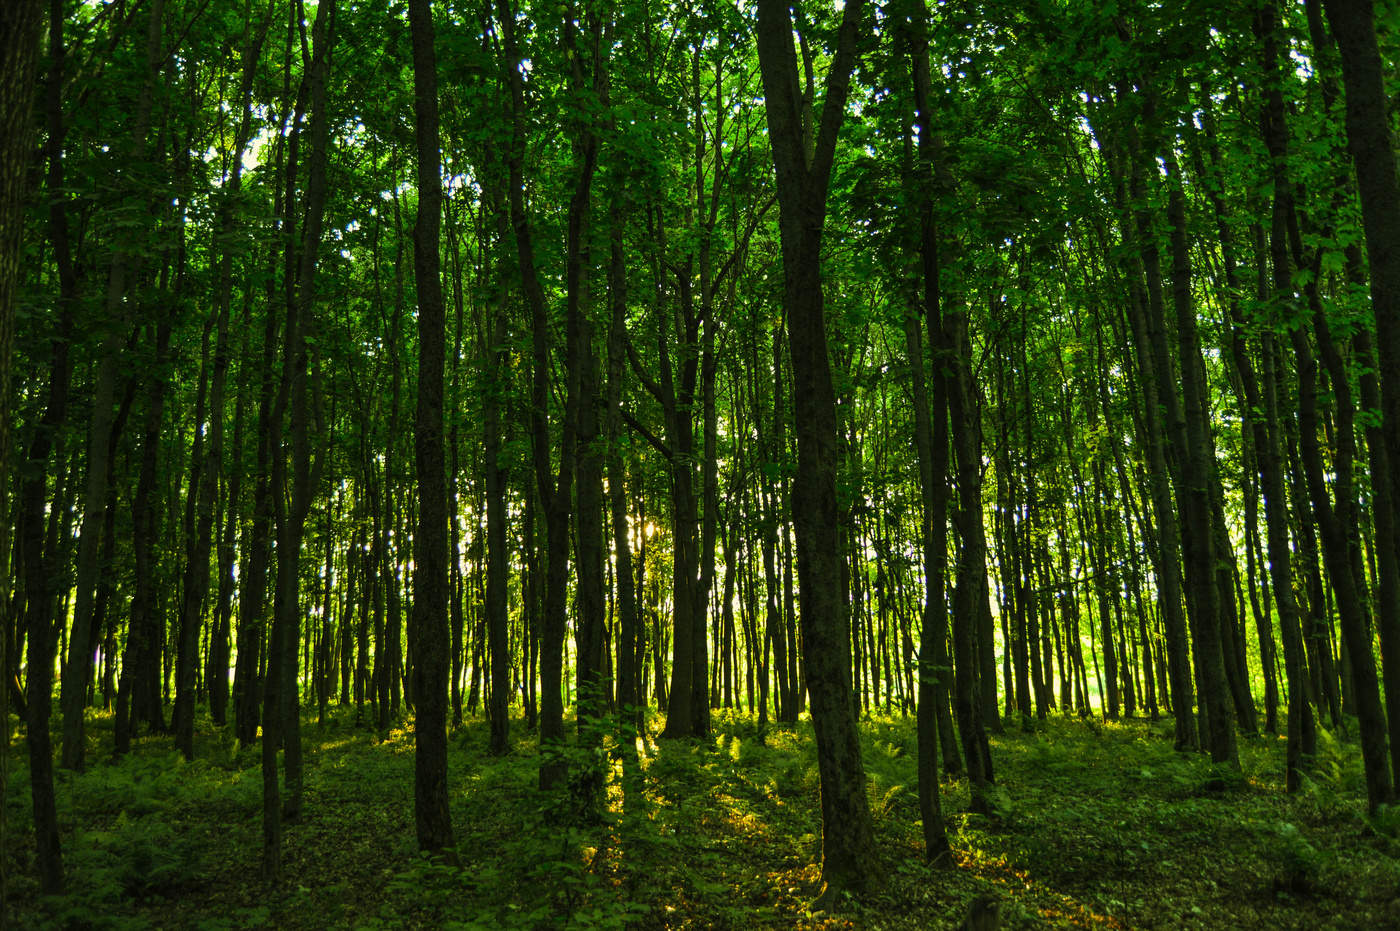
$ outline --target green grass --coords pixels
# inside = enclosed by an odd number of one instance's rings
[[[432,863],[414,851],[411,730],[398,728],[382,740],[341,713],[305,726],[306,816],[284,832],[285,882],[272,886],[259,879],[261,789],[257,747],[243,752],[204,720],[195,763],[182,762],[168,738],[146,738],[121,762],[107,762],[111,718],[93,716],[88,771],[58,776],[58,799],[69,894],[42,899],[33,878],[28,776],[22,741],[12,748],[6,862],[12,902],[5,927],[184,928],[550,928],[953,927],[977,895],[994,894],[1007,927],[1338,928],[1393,926],[1400,914],[1400,815],[1390,811],[1368,820],[1356,746],[1325,738],[1303,793],[1283,794],[1283,743],[1274,737],[1241,741],[1243,775],[1220,774],[1203,757],[1172,752],[1169,721],[1111,725],[1056,719],[992,738],[999,817],[969,816],[967,783],[947,780],[941,790],[957,867],[933,870],[921,861],[913,721],[880,718],[865,722],[863,743],[883,881],[878,891],[832,915],[807,913],[819,887],[819,790],[810,725],[772,730],[761,741],[751,718],[717,711],[712,740],[644,743],[638,771],[626,773],[615,756],[592,757],[607,773],[608,800],[601,818],[587,823],[570,817],[568,801],[536,790],[538,759],[532,737],[514,721],[515,750],[504,758],[489,758],[485,725],[476,721],[453,734],[449,773],[459,864]]]

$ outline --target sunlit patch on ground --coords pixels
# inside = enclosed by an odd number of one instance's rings
[[[382,734],[355,726],[349,713],[305,724],[306,810],[302,822],[285,826],[286,883],[270,888],[258,878],[261,790],[258,746],[242,749],[203,721],[196,763],[182,762],[167,737],[142,737],[129,757],[109,764],[99,749],[110,744],[110,716],[95,716],[89,731],[95,765],[59,780],[60,815],[71,882],[67,899],[41,903],[34,888],[26,767],[12,766],[7,867],[16,912],[9,926],[323,927],[604,928],[952,928],[977,896],[994,895],[1007,928],[1387,927],[1400,912],[1400,843],[1367,819],[1356,748],[1325,737],[1301,794],[1282,794],[1281,744],[1270,738],[1241,740],[1243,773],[1220,788],[1220,775],[1204,758],[1172,751],[1169,722],[1109,724],[1054,719],[992,737],[998,817],[969,814],[966,780],[945,778],[940,792],[955,863],[943,869],[923,861],[912,721],[882,717],[865,723],[863,746],[877,837],[879,886],[831,915],[808,911],[821,888],[819,790],[810,725],[757,729],[751,718],[720,712],[706,741],[643,741],[567,751],[573,771],[599,766],[607,791],[593,814],[582,814],[568,793],[540,793],[536,741],[515,721],[511,754],[488,757],[486,724],[474,721],[453,735],[449,765],[458,866],[424,859],[414,851],[412,722]]]

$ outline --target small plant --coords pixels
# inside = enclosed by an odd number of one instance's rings
[[[1310,894],[1317,886],[1322,858],[1317,849],[1294,824],[1285,822],[1279,825],[1275,832],[1275,843],[1268,848],[1277,870],[1272,883],[1273,891],[1278,894],[1305,896]]]
[[[1377,807],[1375,811],[1366,817],[1366,825],[1378,836],[1384,838],[1393,843],[1400,842],[1400,804],[1382,804]]]

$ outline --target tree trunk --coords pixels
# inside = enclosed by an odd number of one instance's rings
[[[844,5],[837,50],[830,67],[820,128],[803,124],[790,12],[781,0],[759,0],[757,43],[778,187],[784,279],[784,305],[788,316],[798,460],[793,497],[793,516],[796,524],[803,646],[822,790],[824,890],[816,905],[825,908],[843,890],[859,892],[868,887],[875,871],[873,831],[851,689],[850,626],[843,593],[836,486],[839,450],[836,409],[826,337],[820,265],[822,228],[837,134],[844,115],[863,3],[857,0]]]
[[[98,556],[105,515],[110,452],[121,352],[131,311],[126,298],[129,278],[134,270],[134,243],[113,251],[104,300],[107,329],[101,344],[92,416],[87,439],[87,473],[75,585],[76,599],[68,656],[63,664],[63,691],[61,697],[64,725],[62,766],[80,770],[84,762],[84,711],[87,685],[93,657],[88,651],[93,623],[94,596],[100,570]],[[144,162],[154,103],[155,81],[164,64],[160,59],[165,1],[154,0],[147,19],[144,80],[136,105],[129,157],[132,164]]]
[[[607,456],[608,490],[611,513],[619,627],[619,642],[617,672],[617,703],[619,715],[639,732],[644,722],[644,703],[639,684],[636,644],[638,640],[638,612],[632,560],[626,498],[626,471],[620,447],[620,419],[623,378],[627,278],[620,220],[611,227],[608,279],[611,318],[608,340],[607,425]],[[623,732],[625,748],[635,746],[633,734]]]
[[[447,489],[443,434],[446,325],[439,252],[442,193],[436,63],[431,0],[410,0],[409,11],[412,42],[418,205],[415,227],[414,268],[417,291],[419,350],[415,438],[415,460],[418,491],[418,520],[414,535],[414,599],[409,628],[413,654],[415,773],[415,821],[420,849],[436,853],[454,844],[448,801],[446,718],[450,648],[448,624],[449,568]],[[503,692],[504,682],[492,686]]]
[[[326,105],[336,11],[335,0],[322,0],[313,29],[313,53],[298,100],[288,158],[289,189],[295,177],[303,105],[309,97],[310,120],[306,131],[311,145],[299,245],[294,237],[288,239],[286,320],[282,377],[271,421],[277,435],[284,415],[289,415],[291,475],[280,442],[274,443],[273,476],[278,568],[273,634],[266,681],[263,717],[263,869],[269,880],[281,875],[281,822],[298,820],[302,802],[302,773],[299,692],[297,674],[300,639],[300,550],[314,486],[308,430],[308,332],[314,332],[315,283],[327,190],[327,162],[330,118]],[[285,803],[280,799],[276,753],[283,748],[286,791]],[[294,202],[289,191],[287,206],[289,215]]]
[[[566,632],[568,540],[576,436],[577,370],[568,371],[558,474],[552,472],[548,418],[550,339],[547,307],[537,271],[532,234],[524,202],[525,102],[516,32],[515,9],[508,0],[500,0],[499,12],[506,77],[511,102],[512,146],[507,160],[509,177],[509,200],[524,295],[531,314],[533,379],[531,420],[532,450],[538,499],[545,518],[545,550],[544,608],[540,634],[539,660],[541,748],[558,744],[564,739],[562,682],[564,638]],[[547,752],[541,766],[540,787],[552,788],[564,775],[563,763],[554,752]],[[569,326],[578,324],[574,315]]]
[[[1387,474],[1372,474],[1373,483],[1388,482],[1390,508],[1400,507],[1400,474],[1394,464],[1400,461],[1400,185],[1390,129],[1389,102],[1384,86],[1385,72],[1378,46],[1372,0],[1326,0],[1325,7],[1340,51],[1345,92],[1347,137],[1355,168],[1369,263],[1371,303],[1376,325],[1377,353]],[[1400,620],[1392,598],[1383,601],[1379,621],[1387,694],[1391,696],[1389,730],[1391,762],[1394,780],[1400,783],[1400,724],[1395,695],[1400,694]],[[1377,549],[1395,547],[1394,536],[1377,533]],[[1382,566],[1398,562],[1394,555],[1382,554],[1377,558]],[[1385,497],[1377,496],[1377,509],[1384,505]],[[1378,529],[1388,521],[1377,518]],[[1393,527],[1398,522],[1393,516],[1388,523]]]
[[[1190,284],[1191,271],[1186,236],[1185,197],[1175,154],[1169,149],[1163,157],[1168,174],[1168,219],[1170,236],[1172,296],[1181,365],[1182,405],[1181,417],[1171,416],[1181,426],[1174,429],[1174,444],[1182,458],[1184,495],[1177,495],[1183,511],[1183,530],[1189,533],[1194,543],[1187,550],[1188,575],[1196,591],[1195,605],[1199,613],[1195,651],[1205,676],[1199,684],[1209,730],[1209,748],[1214,762],[1239,767],[1232,699],[1229,693],[1221,628],[1223,623],[1211,505],[1211,486],[1218,481],[1209,431],[1205,379]],[[1168,401],[1168,412],[1175,412],[1175,402]],[[1171,387],[1163,384],[1165,396]],[[1165,370],[1156,371],[1160,380]],[[1149,280],[1149,305],[1152,292]]]
[[[1179,751],[1198,747],[1198,735],[1192,711],[1192,684],[1189,663],[1185,617],[1183,613],[1180,566],[1180,534],[1166,457],[1166,438],[1159,405],[1160,384],[1171,376],[1158,373],[1147,327],[1147,297],[1144,291],[1144,260],[1139,258],[1131,260],[1129,275],[1129,316],[1143,399],[1144,422],[1147,435],[1148,473],[1157,528],[1157,581],[1167,640],[1167,660],[1175,725],[1175,746]],[[1131,176],[1130,195],[1135,202],[1143,197],[1138,159],[1130,155],[1134,164],[1128,171]],[[1133,209],[1125,198],[1123,212],[1125,221],[1131,216]],[[1145,248],[1144,257],[1153,250]]]
[[[50,59],[47,94],[49,233],[59,274],[58,317],[51,349],[46,407],[26,453],[20,491],[15,559],[19,573],[12,603],[23,603],[22,625],[28,632],[28,702],[20,709],[27,722],[36,864],[45,895],[62,894],[65,885],[53,782],[50,725],[55,626],[52,607],[59,584],[56,560],[45,559],[43,538],[47,477],[54,448],[56,435],[65,418],[71,379],[69,345],[74,327],[76,283],[63,189],[62,139],[63,6],[56,0],[50,4]],[[9,448],[11,424],[11,361],[17,293],[21,275],[21,233],[28,190],[28,160],[32,141],[30,110],[44,4],[39,0],[23,0],[0,11],[0,189],[0,526],[0,554],[9,554]],[[10,634],[7,623],[0,635],[0,796],[7,799],[11,679]],[[0,911],[7,906],[5,871],[0,867]],[[0,811],[0,843],[8,843],[8,816]]]

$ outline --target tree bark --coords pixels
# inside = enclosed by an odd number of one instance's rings
[[[454,844],[448,800],[446,715],[450,650],[448,625],[449,571],[447,487],[443,434],[446,325],[439,252],[442,191],[436,61],[431,0],[409,0],[409,14],[412,39],[418,206],[415,228],[414,267],[417,292],[419,349],[415,439],[415,460],[418,491],[418,519],[414,537],[414,600],[410,623],[413,657],[415,769],[415,820],[419,847],[433,853]],[[493,689],[504,691],[505,683],[493,682]]]
[[[23,605],[23,626],[29,633],[29,697],[21,712],[27,723],[36,861],[44,894],[62,894],[65,883],[54,793],[50,729],[54,628],[52,607],[59,582],[56,561],[45,558],[43,533],[48,469],[57,433],[65,419],[71,379],[69,344],[72,335],[77,282],[72,259],[63,186],[63,111],[61,93],[64,59],[62,3],[50,2],[50,61],[46,112],[48,136],[49,232],[59,276],[58,318],[51,350],[46,407],[26,453],[20,491],[15,559],[20,570],[11,603]],[[9,452],[11,421],[11,362],[17,294],[20,281],[21,227],[28,191],[28,163],[32,137],[30,122],[34,80],[44,5],[41,0],[23,0],[0,11],[0,189],[0,487],[0,553],[9,553]],[[0,729],[0,798],[7,798],[11,659],[9,630],[0,630]],[[4,869],[0,866],[0,913],[6,908],[7,883]],[[0,845],[7,844],[7,815],[0,811]]]
[[[627,476],[620,445],[621,407],[624,368],[627,280],[621,220],[611,227],[608,286],[611,309],[611,320],[608,338],[607,426],[607,458],[608,488],[613,538],[619,636],[616,695],[619,715],[635,732],[642,728],[644,704],[640,687],[636,648],[639,622],[625,489]],[[635,734],[624,731],[622,739],[627,747],[634,747]]]
[[[87,685],[93,657],[88,649],[93,623],[94,597],[100,568],[98,557],[107,501],[108,462],[114,422],[114,408],[120,369],[120,354],[131,312],[125,300],[134,262],[134,244],[128,243],[113,252],[104,299],[107,329],[101,344],[91,423],[87,439],[87,473],[75,585],[76,595],[69,653],[63,665],[63,692],[61,697],[64,725],[62,766],[81,770],[84,762],[84,711]],[[144,81],[136,105],[129,159],[136,165],[145,160],[148,147],[146,138],[152,119],[156,79],[162,67],[160,57],[165,0],[154,0],[147,19]]]
[[[823,890],[816,905],[829,906],[843,889],[861,893],[875,877],[873,833],[851,687],[850,624],[843,591],[836,475],[839,453],[835,399],[827,347],[820,264],[821,240],[836,139],[845,110],[864,2],[853,0],[844,6],[836,52],[830,67],[820,126],[804,125],[790,12],[784,0],[759,0],[757,41],[778,190],[784,278],[784,305],[788,315],[798,459],[793,498],[793,516],[796,523],[803,648],[818,753],[823,823]]]
[[[299,690],[297,676],[300,639],[300,551],[314,486],[310,456],[308,395],[309,365],[308,332],[314,332],[315,285],[324,212],[328,189],[326,173],[330,119],[326,106],[336,12],[335,0],[321,0],[314,27],[312,57],[298,99],[298,112],[309,102],[310,118],[306,132],[310,146],[300,239],[289,238],[287,245],[287,305],[282,376],[271,421],[277,428],[289,414],[290,476],[286,454],[274,443],[273,478],[278,567],[273,634],[266,681],[263,717],[263,869],[269,880],[281,875],[281,822],[298,820],[302,802],[302,773]],[[302,113],[295,114],[289,157],[289,179],[294,179]],[[280,799],[276,754],[280,747],[284,752],[286,799]],[[287,197],[288,214],[294,203]]]
[[[1400,186],[1390,127],[1389,102],[1384,86],[1385,72],[1377,41],[1372,0],[1326,0],[1325,6],[1340,53],[1346,101],[1346,123],[1348,142],[1355,168],[1369,263],[1371,303],[1375,321],[1383,432],[1388,474],[1373,475],[1373,482],[1388,482],[1390,508],[1400,508],[1400,435]],[[1400,694],[1400,620],[1390,598],[1379,620],[1387,695],[1391,696],[1389,731],[1393,782],[1400,782],[1400,724],[1397,720],[1395,695]],[[1378,535],[1378,548],[1395,546],[1393,535]],[[1379,558],[1382,565],[1396,563],[1395,556]],[[1391,527],[1400,522],[1393,511],[1388,522]],[[1385,518],[1377,519],[1378,528],[1387,523]],[[1380,497],[1376,506],[1382,507],[1386,498]]]
[[[1167,661],[1175,726],[1175,746],[1179,751],[1198,747],[1198,735],[1192,709],[1192,683],[1189,665],[1186,624],[1181,602],[1180,533],[1168,469],[1165,432],[1159,405],[1160,385],[1167,376],[1159,375],[1148,332],[1143,260],[1133,259],[1129,272],[1129,316],[1143,399],[1144,422],[1147,434],[1148,472],[1154,513],[1158,523],[1156,573],[1166,635]],[[1139,160],[1130,154],[1133,165],[1125,170],[1131,177],[1128,196],[1137,201],[1143,196]],[[1133,209],[1125,198],[1123,212],[1125,222],[1132,217]]]

